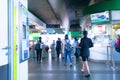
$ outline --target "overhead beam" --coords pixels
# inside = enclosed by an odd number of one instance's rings
[[[108,0],[98,3],[95,4],[87,7],[83,10],[83,16],[87,16],[86,15],[95,13],[102,12],[108,10],[120,10],[120,0]]]

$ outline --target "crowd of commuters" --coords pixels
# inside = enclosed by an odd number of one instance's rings
[[[68,66],[72,67],[73,65],[73,61],[72,57],[75,56],[73,57],[77,60],[82,60],[82,64],[81,71],[83,74],[86,70],[87,71],[87,75],[86,73],[85,77],[89,77],[91,73],[90,72],[89,66],[88,64],[88,60],[90,55],[90,51],[89,48],[93,47],[93,43],[91,39],[87,37],[88,33],[87,31],[83,31],[83,36],[79,41],[79,39],[75,37],[74,40],[74,41],[71,45],[71,40],[70,40],[68,35],[67,34],[65,35],[63,40],[60,39],[62,38],[57,38],[56,42],[54,39],[50,46],[44,44],[43,40],[42,42],[42,37],[39,37],[39,38],[36,44],[33,45],[33,49],[31,49],[32,53],[34,53],[35,54],[36,52],[36,60],[38,63],[42,62],[42,59],[46,57],[43,54],[49,55],[47,54],[51,53],[52,59],[56,59],[58,62],[60,59],[60,55],[63,55],[64,57],[64,66],[70,65]],[[119,46],[118,53],[120,50],[120,35],[118,35],[118,39],[116,41],[115,46]]]
[[[68,35],[65,35],[64,39],[62,41],[61,38],[59,38],[55,41],[54,39],[50,46],[44,44],[42,40],[42,37],[39,37],[39,39],[35,45],[33,45],[34,50],[32,50],[32,53],[36,53],[36,59],[38,63],[41,62],[42,62],[42,58],[44,58],[46,57],[42,54],[46,54],[48,56],[49,50],[49,48],[51,53],[52,59],[57,59],[59,62],[60,56],[62,53],[64,56],[64,65],[66,66],[68,62],[71,68],[73,63],[72,56],[74,55],[75,58],[79,60],[80,56],[82,60],[82,64],[81,71],[83,74],[86,69],[88,73],[88,74],[84,76],[89,77],[90,75],[90,71],[88,63],[88,59],[90,55],[90,53],[89,48],[93,47],[93,43],[91,39],[87,37],[88,32],[87,31],[83,31],[83,38],[80,39],[80,41],[78,41],[78,37],[77,39],[75,36],[74,41],[71,45],[71,40],[70,40]],[[119,51],[120,49],[119,50],[120,46],[120,35],[118,35],[118,39],[116,41],[115,46],[119,46],[118,49]]]
[[[42,40],[42,36],[41,38],[40,36],[36,44],[33,45],[34,51],[32,48],[32,52],[35,52],[33,53],[36,54],[36,59],[35,57],[36,61],[39,63],[43,62],[42,61],[43,58],[44,60],[45,56],[44,54],[48,54],[47,55],[49,54],[49,49],[52,57],[52,59],[57,59],[59,62],[60,56],[60,55],[64,55],[64,65],[67,66],[69,62],[69,66],[72,67],[73,65],[73,61],[72,56],[75,55],[73,56],[77,58],[76,59],[80,60],[79,57],[81,57],[83,62],[82,64],[81,71],[81,72],[85,72],[83,71],[87,70],[88,74],[84,76],[88,77],[90,76],[90,72],[88,64],[88,59],[90,55],[90,53],[89,48],[94,46],[93,45],[93,44],[91,39],[87,37],[87,33],[88,35],[87,31],[83,31],[83,38],[80,39],[80,41],[78,41],[78,37],[77,39],[75,36],[74,41],[71,45],[71,40],[70,40],[68,35],[66,34],[63,40],[60,39],[62,38],[59,38],[55,41],[54,39],[50,46],[46,45],[45,44]],[[34,58],[35,56],[34,54]]]

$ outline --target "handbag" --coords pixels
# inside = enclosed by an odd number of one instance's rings
[[[81,53],[81,48],[76,48],[74,55],[77,57],[79,57]]]

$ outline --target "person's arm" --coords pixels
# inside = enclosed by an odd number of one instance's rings
[[[89,46],[90,48],[93,47],[93,43],[91,39],[90,40],[90,45]]]
[[[82,47],[83,43],[82,40],[84,39],[81,39],[79,45],[79,47]]]
[[[63,41],[62,44],[62,53],[64,53],[65,41]]]
[[[77,42],[76,48],[79,48],[79,42]]]

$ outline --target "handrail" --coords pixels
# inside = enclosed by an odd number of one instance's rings
[[[114,72],[117,68],[115,64],[114,53],[114,46],[107,46],[107,66],[109,62],[109,57],[108,48],[112,49],[111,50],[110,54],[111,52],[111,61],[112,67],[111,67]]]

